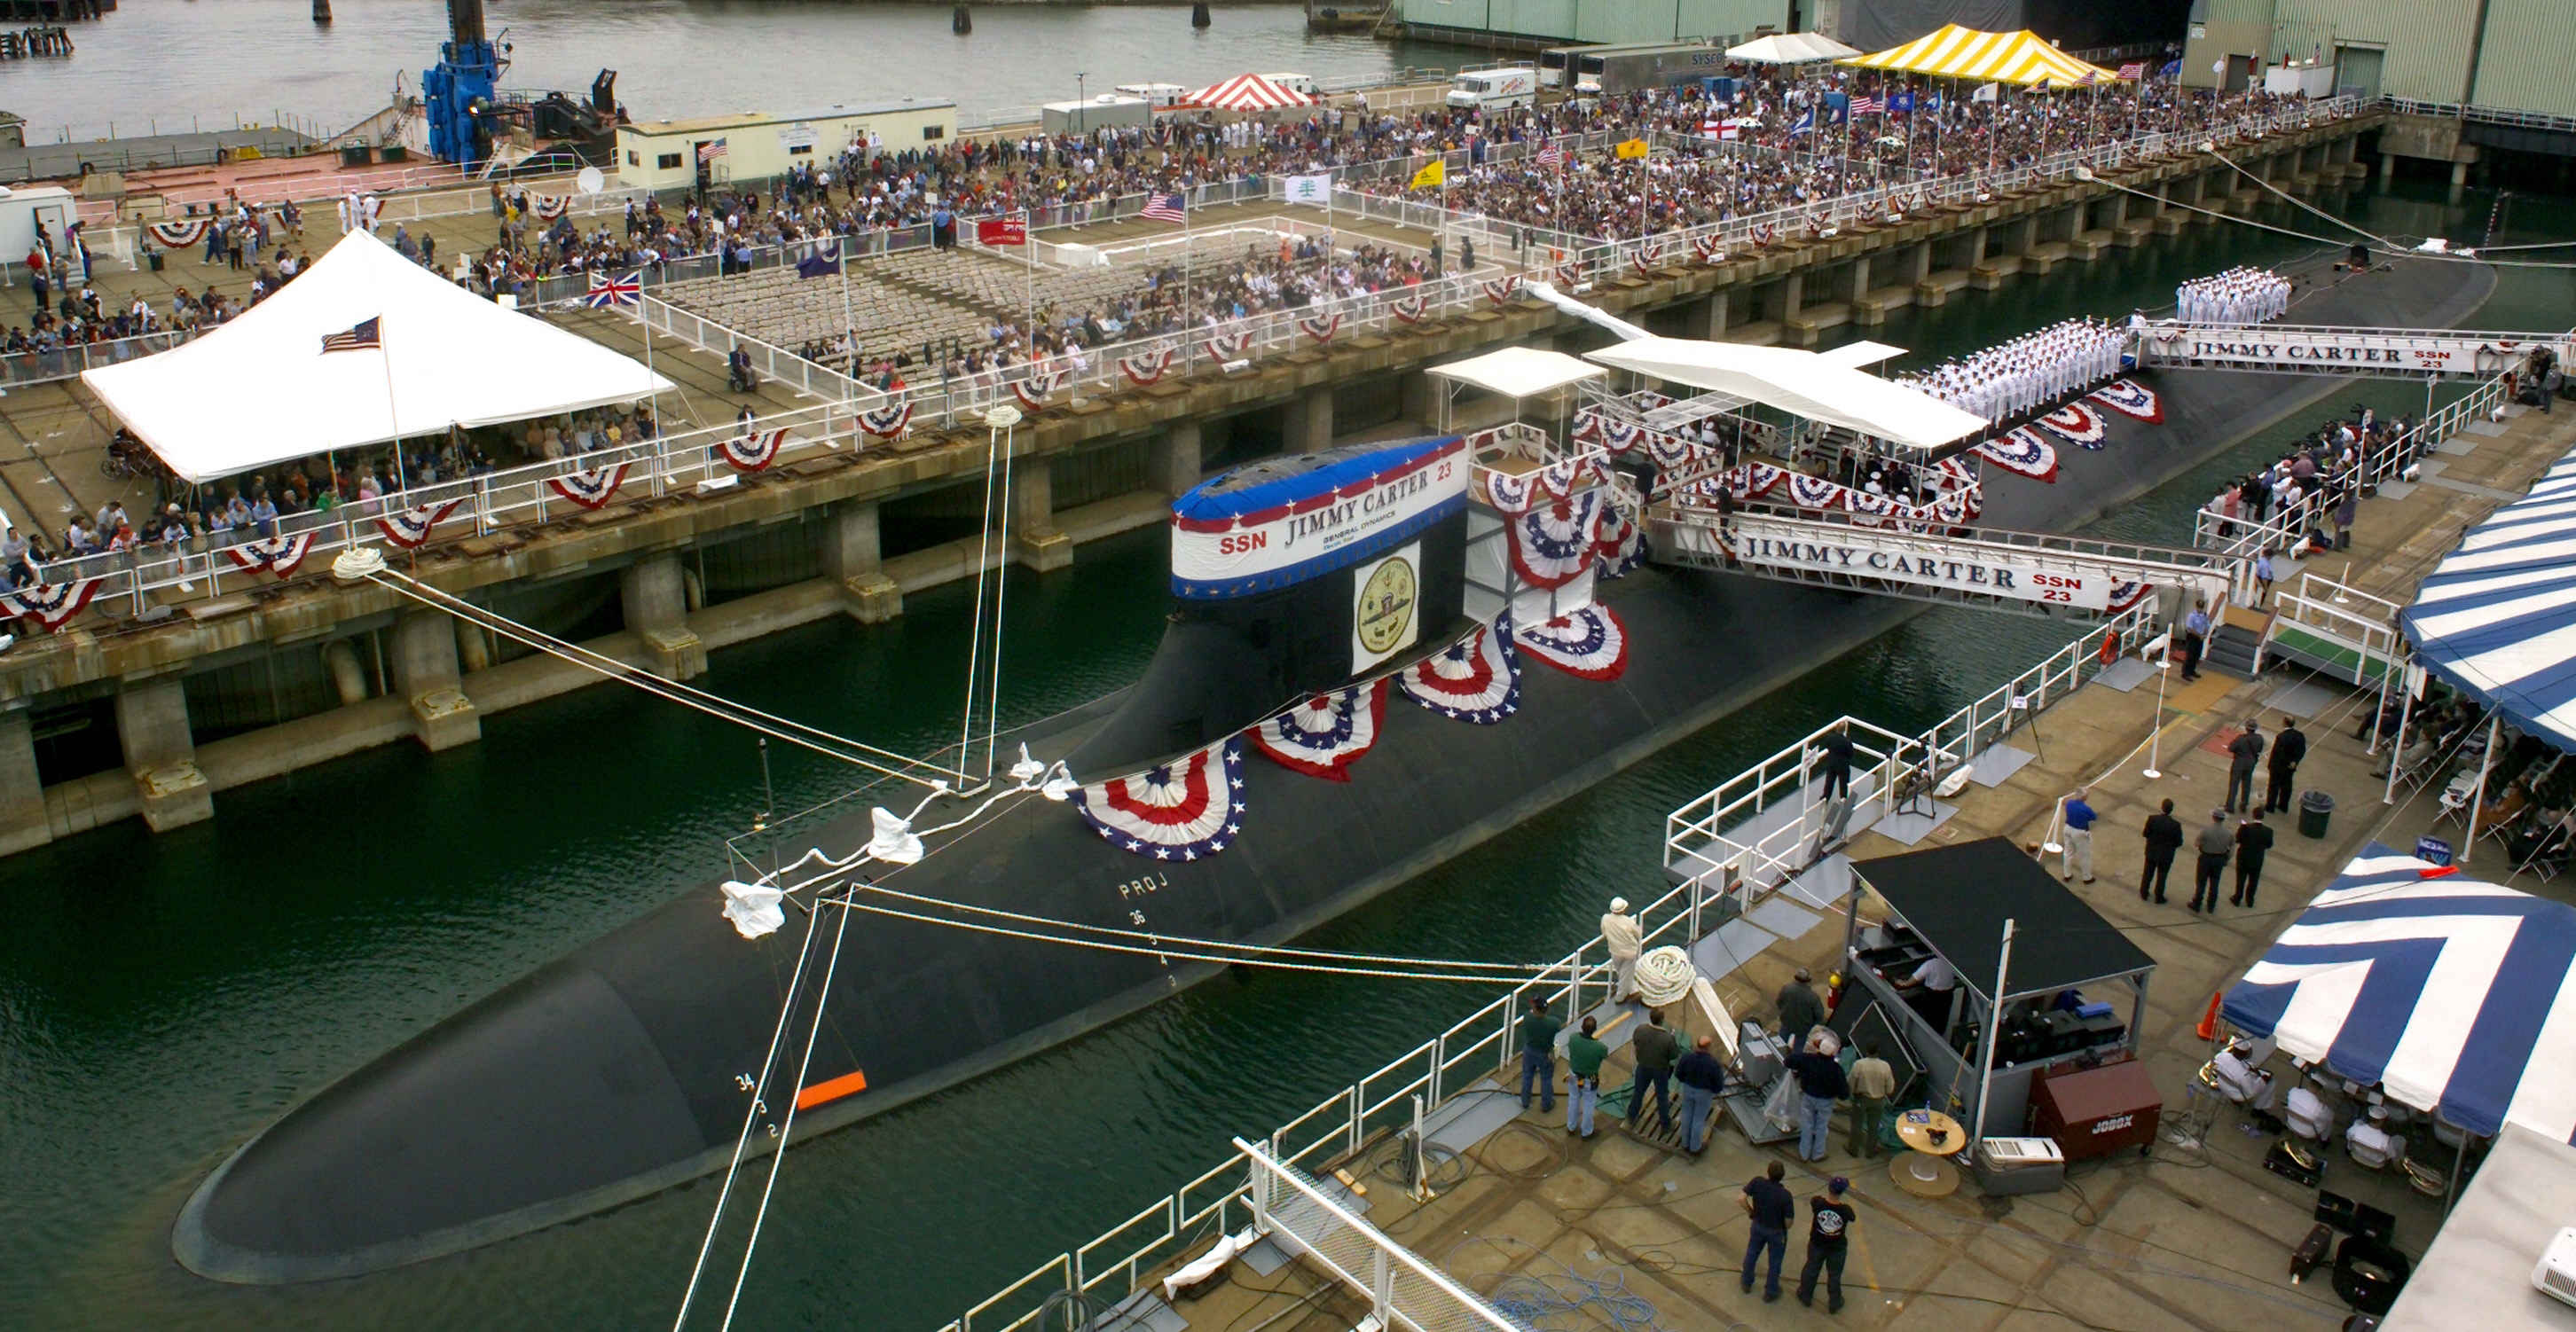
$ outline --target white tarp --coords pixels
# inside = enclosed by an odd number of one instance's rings
[[[1813,420],[1839,425],[1899,446],[1929,450],[1955,442],[1986,428],[1986,420],[1924,393],[1809,352],[1785,348],[1666,338],[1645,338],[1585,353],[1588,359],[1664,381],[1720,392]]]
[[[1818,33],[1792,33],[1766,36],[1726,49],[1725,54],[1729,59],[1748,63],[1771,64],[1797,64],[1841,59],[1862,54],[1859,49]]]
[[[338,450],[640,399],[673,386],[635,360],[526,314],[502,308],[413,263],[365,232],[353,232],[280,291],[205,336],[154,356],[83,372],[83,380],[117,418],[189,482],[202,482]],[[377,319],[383,348],[324,352],[323,339]]]
[[[1607,371],[1561,352],[1520,347],[1509,347],[1427,369],[1429,375],[1471,385],[1512,398],[1531,397],[1578,382],[1604,377]]]

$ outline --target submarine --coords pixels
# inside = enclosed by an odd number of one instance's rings
[[[997,788],[980,815],[933,834],[918,861],[858,867],[891,892],[1111,931],[1281,944],[1619,771],[1921,611],[1920,603],[1653,564],[1604,580],[1636,552],[1557,551],[1599,582],[1575,639],[1531,636],[1490,593],[1504,522],[1466,494],[1467,441],[1441,436],[1262,461],[1213,477],[1172,504],[1173,606],[1157,651],[1133,686],[1004,736],[1071,780]],[[723,881],[709,881],[504,987],[309,1095],[214,1166],[176,1212],[169,1242],[182,1267],[224,1283],[278,1284],[351,1277],[509,1239],[639,1199],[727,1167],[742,1136],[765,1152],[792,1104],[790,1138],[834,1131],[1103,1025],[1225,970],[1224,965],[957,928],[923,905],[807,922],[797,900],[785,926],[746,938]],[[2139,375],[2162,399],[2157,422],[2109,414],[2100,448],[2066,449],[2053,482],[1985,468],[1985,522],[2041,532],[2076,527],[2337,391],[2343,380],[2223,371]],[[2457,324],[2493,289],[2491,268],[2403,258],[2362,274],[2307,270],[2296,314],[2304,323]],[[878,832],[863,815],[824,826],[810,841],[820,857],[853,860]],[[782,1086],[753,1101],[781,1029],[791,1042]],[[918,821],[947,824],[963,813],[940,804]]]

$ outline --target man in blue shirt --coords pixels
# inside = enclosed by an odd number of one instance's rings
[[[2098,814],[2086,801],[2090,790],[2080,788],[2063,801],[2062,878],[2072,882],[2080,870],[2083,883],[2095,882],[2092,828]]]
[[[1786,1167],[1776,1159],[1767,1164],[1765,1175],[1748,1182],[1742,1192],[1742,1205],[1751,1219],[1750,1236],[1741,1271],[1741,1290],[1748,1294],[1752,1292],[1757,1258],[1767,1251],[1769,1257],[1764,1302],[1776,1302],[1781,1295],[1780,1270],[1784,1260],[1788,1230],[1796,1215],[1796,1201],[1782,1183]]]
[[[2180,679],[2187,682],[2198,680],[2197,667],[2212,623],[2203,605],[2197,603],[2184,619],[2180,641],[2181,663]]]

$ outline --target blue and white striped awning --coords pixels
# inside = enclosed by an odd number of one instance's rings
[[[2508,722],[2565,750],[2576,751],[2576,454],[2570,454],[2535,483],[2526,498],[2502,508],[2466,533],[2459,547],[2433,570],[2399,624],[2428,672],[2502,712]]]
[[[2492,1136],[2507,1120],[2566,1143],[2576,1134],[2576,908],[2459,875],[2425,878],[2435,865],[2372,843],[2225,995],[2223,1014],[2239,1031],[2276,1038],[2282,1050],[2356,1082],[2380,1084],[2387,1095],[2472,1133]]]

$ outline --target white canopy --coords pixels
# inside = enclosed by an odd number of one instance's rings
[[[1520,347],[1507,347],[1466,359],[1427,369],[1429,375],[1464,383],[1516,399],[1534,396],[1578,382],[1606,376],[1605,370],[1561,352]]]
[[[1724,52],[1728,58],[1749,63],[1772,64],[1797,64],[1840,59],[1861,54],[1858,49],[1817,33],[1794,33],[1765,36],[1728,49]]]
[[[1929,395],[1809,352],[1783,348],[1657,337],[1626,342],[1586,353],[1587,359],[1668,382],[1713,390],[1814,420],[1835,424],[1905,447],[1928,450],[1955,442],[1985,428],[1987,421]]]
[[[590,340],[479,297],[411,261],[365,232],[352,232],[283,289],[212,332],[164,353],[84,372],[82,378],[117,417],[186,481],[202,482],[332,451],[634,400],[673,387],[642,364]],[[324,338],[351,332],[374,320],[382,347],[325,352]]]
[[[1863,369],[1903,355],[1906,350],[1863,338],[1819,353],[1820,358],[1827,363],[1853,369]]]

